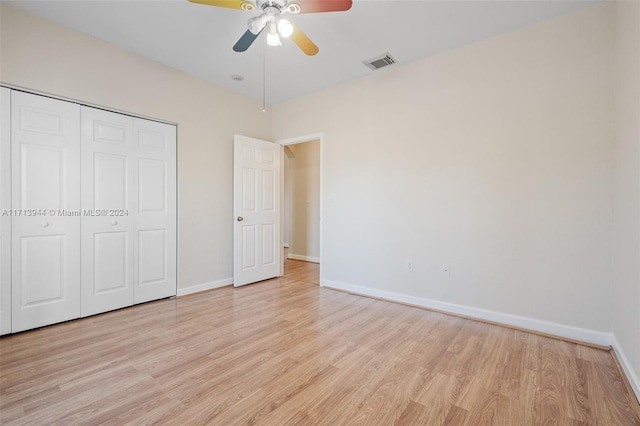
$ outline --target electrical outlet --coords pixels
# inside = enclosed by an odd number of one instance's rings
[[[406,266],[407,270],[412,271],[413,269],[413,264],[412,260],[406,260]]]
[[[441,275],[448,276],[450,275],[450,269],[449,264],[442,264],[441,273]]]

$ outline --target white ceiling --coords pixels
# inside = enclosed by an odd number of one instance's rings
[[[273,104],[372,73],[362,62],[385,52],[390,52],[399,65],[465,45],[595,4],[601,0],[514,0],[510,1],[482,0],[463,1],[453,0],[436,1],[426,0],[355,0],[351,11],[289,16],[321,49],[315,57],[305,56],[290,40],[283,40],[283,46],[267,47],[263,35],[244,53],[232,52],[232,47],[246,29],[246,21],[256,13],[190,3],[186,0],[46,1],[19,0],[6,2],[43,17],[240,93],[259,100],[263,97],[263,56],[266,47],[266,102]],[[237,82],[230,79],[235,73],[244,76],[245,81]]]

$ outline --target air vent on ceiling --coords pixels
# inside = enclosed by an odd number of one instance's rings
[[[389,53],[385,53],[372,59],[362,62],[369,68],[374,71],[387,66],[394,64],[396,61]]]

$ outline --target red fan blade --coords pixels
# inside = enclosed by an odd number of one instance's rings
[[[300,8],[300,13],[312,13],[331,12],[344,11],[349,10],[352,6],[352,0],[298,0],[292,3],[297,4]]]

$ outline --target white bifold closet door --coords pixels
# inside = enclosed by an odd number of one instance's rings
[[[0,101],[2,108],[0,159],[0,213],[9,212],[0,216],[0,334],[25,330],[176,295],[176,126],[12,90],[2,89]]]
[[[176,295],[176,182],[175,155],[176,137],[175,126],[87,107],[82,107],[82,316],[86,316],[156,299]]]
[[[10,192],[11,188],[10,128],[10,89],[0,88],[0,335],[11,333],[11,207]]]
[[[133,117],[88,107],[82,107],[82,155],[81,166],[82,210],[81,224],[82,236],[82,306],[81,311],[82,317],[133,305],[133,245],[134,235],[133,218],[136,209],[133,185]]]
[[[80,222],[77,217],[63,214],[80,210],[80,105],[16,91],[11,92],[11,149],[12,207],[12,331],[15,332],[80,317]]]

